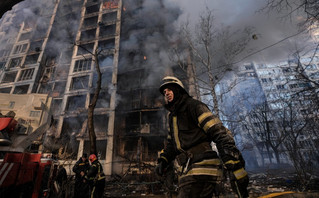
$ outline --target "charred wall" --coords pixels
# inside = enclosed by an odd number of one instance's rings
[[[140,166],[146,162],[155,162],[158,156],[158,152],[164,147],[164,140],[167,136],[166,125],[166,113],[162,106],[162,97],[158,90],[160,84],[160,80],[170,66],[169,60],[165,55],[170,46],[171,38],[175,32],[175,28],[171,25],[179,16],[180,10],[167,2],[161,1],[123,0],[121,31],[118,83],[117,92],[119,96],[116,111],[115,129],[116,133],[116,155],[125,159],[127,163],[134,163],[138,169],[133,169],[140,173],[145,173],[149,171]]]

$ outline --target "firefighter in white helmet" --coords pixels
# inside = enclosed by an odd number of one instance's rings
[[[183,84],[178,78],[171,76],[164,77],[159,90],[164,96],[166,103],[164,107],[170,111],[169,118],[169,133],[167,138],[168,142],[167,146],[161,154],[156,167],[155,171],[158,175],[163,176],[167,167],[175,158],[180,166],[179,175],[179,187],[178,198],[191,198],[204,197],[211,198],[214,194],[218,196],[217,187],[222,178],[222,166],[226,167],[231,174],[232,186],[236,193],[241,197],[248,197],[247,185],[249,180],[247,173],[244,168],[245,163],[240,152],[236,147],[231,132],[223,126],[222,122],[213,114],[205,104],[190,97],[185,89]],[[220,156],[214,151],[210,144],[212,140],[216,145]]]

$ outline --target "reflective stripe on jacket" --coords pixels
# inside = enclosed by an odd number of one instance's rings
[[[221,157],[227,154],[232,156],[236,159],[239,153],[232,136],[222,124],[220,120],[213,114],[211,112],[205,104],[197,100],[193,99],[187,95],[183,95],[181,100],[176,104],[174,104],[174,108],[168,110],[171,110],[169,117],[169,124],[170,128],[167,147],[161,155],[162,158],[169,162],[173,160],[182,153],[200,153],[212,151],[210,144],[211,140],[215,142]],[[181,181],[191,182],[193,177],[202,176],[209,177],[209,179],[218,180],[222,174],[220,170],[221,163],[217,155],[214,159],[205,159],[199,160],[197,159],[195,163],[191,163],[184,174],[180,178]],[[209,145],[209,151],[206,146],[204,150],[203,148],[193,149],[203,144],[204,145]]]

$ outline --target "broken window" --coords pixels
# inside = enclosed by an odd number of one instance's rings
[[[102,15],[102,19],[103,23],[107,24],[108,23],[112,23],[116,22],[117,16],[117,12],[109,12],[111,13],[107,13]]]
[[[112,54],[104,56],[101,55],[97,58],[99,58],[99,63],[100,67],[114,66],[113,65],[114,55]]]
[[[89,44],[85,44],[78,46],[77,56],[78,55],[82,55],[90,53],[94,53],[93,52],[94,43],[87,43]]]
[[[87,74],[86,76],[74,77],[72,79],[70,90],[86,89],[88,88],[89,77]]]
[[[89,14],[94,13],[99,11],[99,5],[97,4],[98,5],[94,5],[86,7],[86,14]]]
[[[82,116],[78,116],[76,117],[72,117],[66,118],[63,120],[62,133],[65,133],[70,134],[74,133],[78,134],[81,131],[83,122],[86,120],[86,117]]]
[[[75,63],[73,72],[80,72],[84,71],[91,70],[91,66],[92,60],[91,58],[89,59],[85,59],[77,60]]]
[[[106,91],[101,91],[99,94],[99,96],[96,104],[96,108],[109,108],[110,106],[110,101],[111,95]],[[92,99],[94,94],[91,94],[90,96],[92,101]]]
[[[102,51],[102,53],[105,52],[109,52],[107,51],[111,50],[115,48],[115,39],[113,38],[111,39],[100,41],[99,40],[98,47],[99,51]]]
[[[29,80],[33,78],[34,70],[34,68],[30,69],[22,70],[18,81],[20,81]]]
[[[81,32],[81,36],[80,40],[83,41],[91,40],[95,38],[96,32],[96,28],[88,30],[86,30]]]
[[[22,33],[20,36],[19,41],[27,40],[30,39],[31,35],[31,32],[25,32],[27,33]]]
[[[40,52],[41,51],[42,43],[43,45],[43,40],[39,40],[41,41],[35,41],[30,43],[30,47],[28,51],[28,53]]]
[[[102,26],[100,28],[100,32],[99,37],[102,38],[111,36],[115,36],[116,27],[115,23],[114,25]]]
[[[14,48],[13,54],[18,54],[26,52],[26,51],[28,44],[23,44],[15,46],[15,50]]]
[[[141,132],[144,133],[158,133],[158,131],[161,131],[163,127],[163,119],[162,121],[163,116],[157,111],[145,111],[141,112]]]
[[[78,95],[74,96],[69,96],[67,100],[67,104],[66,109],[68,111],[74,111],[82,109],[86,108],[85,107],[86,99],[86,95]]]
[[[10,87],[6,87],[8,88],[2,88],[0,89],[0,93],[10,93],[12,88]]]
[[[47,93],[52,91],[52,83],[41,83],[38,93],[42,93],[47,94]]]
[[[97,134],[97,135],[101,134],[99,135],[107,135],[108,127],[108,122],[109,118],[108,115],[102,114],[104,115],[94,115],[94,127],[95,131]]]
[[[60,82],[55,82],[55,86],[54,91],[64,91],[66,86],[66,81],[58,81]]]
[[[53,92],[52,93],[52,97],[61,97],[65,90],[66,85],[66,81],[56,81],[54,84]]]
[[[11,59],[9,64],[9,68],[13,68],[21,66],[22,62],[22,57],[17,57],[19,58],[13,58]]]
[[[6,74],[5,72],[3,79],[2,78],[2,83],[5,83],[14,82],[17,75],[17,72],[7,72]]]
[[[85,28],[96,27],[98,19],[98,16],[92,16],[94,17],[89,17],[84,19],[83,21],[82,28]]]
[[[97,152],[99,157],[98,158],[102,160],[105,160],[106,158],[106,152],[107,140],[96,140],[96,146]],[[84,151],[89,151],[90,149],[90,143],[89,141],[85,141],[84,144]]]
[[[23,85],[19,86],[16,86],[13,93],[16,94],[27,94],[28,92],[29,86],[31,85]]]
[[[62,99],[60,98],[53,98],[52,102],[52,106],[51,108],[53,115],[59,115],[61,113]]]
[[[38,60],[39,54],[35,54],[31,55],[28,55],[25,60],[25,65],[30,64],[36,64]]]
[[[102,75],[101,88],[106,88],[106,89],[111,85],[112,81],[112,71],[105,71],[107,72],[103,72]],[[92,85],[95,89],[96,88],[97,78],[97,74],[95,73],[94,72]]]
[[[65,148],[64,152],[70,154],[74,157],[74,160],[76,158],[78,151],[79,143],[76,139],[78,134],[79,134],[82,129],[82,125],[86,118],[87,117],[82,116],[78,116],[74,117],[64,118],[61,133],[61,137],[62,143],[66,146],[63,148]]]
[[[1,70],[5,67],[6,63],[7,62],[0,62],[0,70]]]
[[[126,126],[125,128],[127,133],[135,133],[139,132],[139,128],[141,123],[139,122],[141,122],[140,117],[140,113],[138,112],[134,112],[132,113],[128,113],[125,119]]]

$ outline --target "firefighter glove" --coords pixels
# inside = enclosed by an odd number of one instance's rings
[[[167,163],[166,159],[162,158],[159,158],[158,161],[158,163],[155,168],[155,173],[159,176],[163,176],[165,173],[168,165],[168,161]]]
[[[248,192],[247,188],[249,183],[249,179],[246,171],[244,169],[244,172],[246,172],[246,175],[240,178],[237,178],[235,173],[236,171],[232,172],[234,173],[230,173],[231,175],[231,184],[233,191],[235,191],[238,195],[240,198],[244,198],[248,197]],[[237,171],[241,171],[243,170],[239,170]]]
[[[248,197],[248,193],[247,188],[249,181],[248,175],[244,168],[242,164],[244,164],[239,160],[229,160],[224,163],[227,170],[229,171],[231,183],[233,189],[241,198]]]

